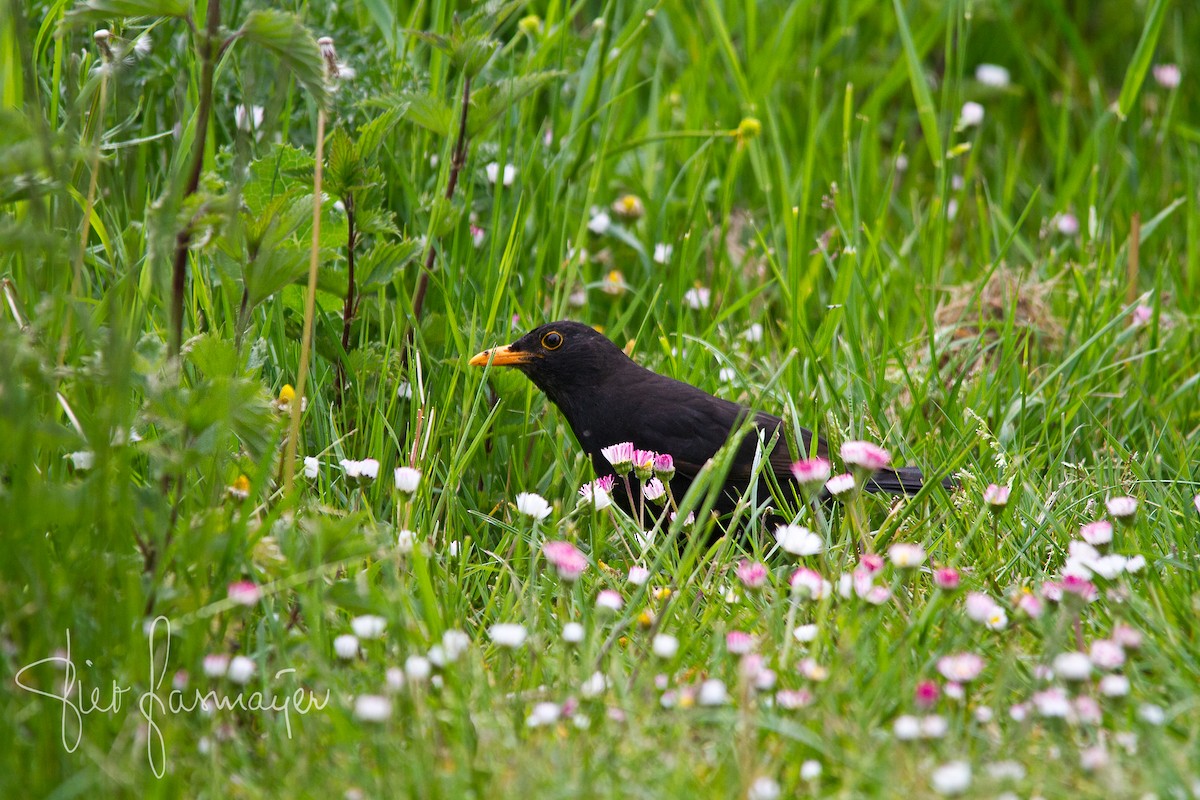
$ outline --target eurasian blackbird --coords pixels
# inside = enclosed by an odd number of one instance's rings
[[[637,364],[610,340],[586,324],[562,320],[536,328],[509,345],[483,351],[470,359],[471,366],[510,366],[519,369],[560,409],[600,478],[611,474],[619,481],[601,448],[628,441],[637,448],[672,455],[676,471],[670,487],[675,498],[682,498],[703,465],[714,456],[750,414],[755,427],[765,432],[764,441],[770,442],[777,429],[780,433],[764,467],[772,471],[781,487],[794,481],[782,419],[711,395],[691,385],[653,372]],[[752,433],[743,438],[715,508],[721,515],[731,512],[749,485],[758,438]],[[872,474],[864,486],[869,491],[902,494],[914,494],[923,486],[923,473],[914,467],[884,468]],[[828,445],[820,436],[813,451],[813,432],[800,427],[800,451],[827,459]],[[629,505],[622,490],[611,494],[622,507]],[[760,482],[759,497],[770,497],[768,484]],[[949,478],[942,484],[951,488]]]

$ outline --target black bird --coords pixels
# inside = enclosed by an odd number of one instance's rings
[[[615,473],[600,449],[627,440],[638,448],[672,455],[677,472],[670,485],[674,496],[681,499],[703,465],[725,444],[730,435],[752,414],[754,426],[764,432],[768,443],[778,430],[780,434],[764,468],[772,471],[781,487],[794,482],[782,419],[714,396],[688,384],[656,373],[637,364],[605,336],[586,325],[571,321],[559,321],[540,326],[511,344],[483,351],[470,359],[471,366],[510,366],[519,369],[560,409],[600,477]],[[751,433],[742,440],[715,509],[722,515],[731,512],[749,485],[758,437]],[[896,494],[915,494],[925,482],[920,470],[911,466],[876,471],[865,484],[866,490]],[[812,454],[812,432],[799,428],[801,453]],[[828,459],[828,445],[818,436],[815,455]],[[624,491],[614,491],[612,497],[623,507],[628,506]],[[760,484],[759,497],[770,497],[766,481]],[[954,484],[948,479],[942,483],[949,489]]]

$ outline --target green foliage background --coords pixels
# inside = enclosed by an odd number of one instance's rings
[[[736,795],[765,773],[792,790],[839,797],[927,791],[933,763],[1019,758],[1029,770],[1018,790],[1052,796],[1185,796],[1197,779],[1197,473],[1199,459],[1200,129],[1194,48],[1200,20],[1185,3],[1049,2],[540,2],[478,7],[448,3],[222,3],[211,118],[201,115],[205,4],[182,0],[7,1],[0,16],[0,630],[0,795],[23,796],[529,795]],[[590,470],[558,413],[520,376],[471,370],[466,358],[538,324],[567,316],[597,325],[650,367],[840,439],[880,440],[901,460],[962,477],[960,494],[923,497],[895,509],[868,501],[875,546],[912,539],[999,595],[1056,574],[1071,536],[1113,493],[1139,496],[1143,511],[1122,542],[1151,561],[1147,573],[1084,621],[1089,637],[1124,619],[1145,633],[1134,695],[1167,708],[1167,725],[1142,732],[1142,750],[1100,774],[1080,770],[1075,752],[1137,721],[1132,701],[1097,730],[977,723],[965,705],[945,740],[906,747],[885,733],[939,653],[977,648],[994,667],[975,704],[1003,709],[1033,683],[1033,664],[1071,639],[1056,621],[987,635],[914,586],[912,617],[825,606],[814,651],[835,673],[800,717],[751,704],[674,714],[660,709],[637,615],[651,612],[684,643],[671,674],[737,676],[721,634],[742,625],[787,651],[786,568],[772,555],[777,593],[725,603],[733,563],[769,550],[769,534],[662,550],[649,558],[681,599],[668,605],[637,589],[617,622],[598,617],[592,598],[629,564],[627,527],[572,509]],[[164,723],[169,770],[157,780],[145,756],[146,725],[135,708],[89,715],[79,750],[64,749],[57,703],[16,689],[16,671],[69,645],[86,685],[150,687],[146,621],[160,613],[173,621],[170,664],[201,686],[204,654],[244,652],[259,665],[252,689],[331,691],[331,708],[284,722],[272,714],[175,715]],[[329,109],[313,361],[299,453],[322,460],[320,475],[282,494],[280,388],[296,381],[311,230],[317,108]],[[450,628],[467,630],[479,644],[438,693],[406,689],[386,726],[356,721],[351,696],[382,690],[385,668],[426,650]],[[583,584],[565,592],[538,566],[538,531],[511,508],[517,491],[538,491],[558,507],[541,529],[585,544],[595,566]],[[527,706],[544,696],[559,701],[597,668],[615,687],[591,707],[590,729],[526,730]],[[339,662],[330,642],[363,612],[385,616],[389,633],[353,665]],[[187,230],[182,357],[170,355],[171,258]],[[489,624],[518,620],[533,640],[511,657],[486,643]],[[1012,484],[1012,507],[995,529],[977,499],[988,482]],[[315,38],[325,34],[355,74],[327,87]],[[470,77],[466,162],[447,200],[466,78]],[[346,483],[338,460],[378,458],[381,479],[362,488]],[[267,588],[259,608],[233,607],[225,587],[245,578]],[[424,473],[420,491],[409,500],[392,491],[392,468],[411,463]],[[185,191],[197,125],[207,125],[198,191]],[[568,617],[587,623],[589,643],[571,652],[556,637]],[[1000,89],[974,80],[978,63],[1005,64],[1013,83]],[[643,201],[641,218],[623,219],[609,206],[627,192]],[[1159,86],[1150,66],[1180,64],[1180,87]],[[986,108],[980,127],[957,125],[965,101]],[[801,782],[798,764],[811,757],[825,764],[818,782]],[[351,251],[358,299],[344,340]],[[413,299],[431,246],[428,292],[418,314]],[[691,309],[684,296],[698,286],[712,291],[708,308]],[[516,167],[511,185],[487,178],[491,163]],[[417,531],[417,552],[397,553],[399,529]],[[68,452],[93,451],[91,469],[73,469]],[[588,222],[606,208],[613,226],[597,235]],[[243,502],[228,493],[243,474],[250,487]],[[92,35],[110,29],[111,59]]]

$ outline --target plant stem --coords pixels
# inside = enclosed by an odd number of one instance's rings
[[[467,145],[467,125],[470,95],[470,76],[465,76],[464,80],[459,129],[452,156],[451,167],[444,197],[448,200],[452,200],[460,173],[465,165]],[[421,317],[430,277],[436,255],[435,242],[430,240],[425,260],[412,299],[412,318],[405,339],[405,346],[402,352],[402,367],[407,365],[409,346],[413,342],[416,326]]]
[[[290,426],[284,457],[284,497],[290,496],[294,485],[295,463],[299,433],[301,411],[306,385],[312,339],[312,330],[315,311],[315,297],[318,273],[320,225],[323,171],[323,154],[326,119],[325,110],[318,111],[318,120],[314,168],[313,201],[313,217],[310,261],[300,359],[298,370],[295,396],[292,401]]]
[[[91,218],[94,209],[100,165],[100,148],[104,127],[104,114],[106,106],[109,81],[109,67],[114,66],[107,56],[109,51],[105,50],[105,70],[101,73],[98,99],[89,122],[94,122],[92,138],[94,149],[90,162],[90,178],[84,206],[79,245],[74,264],[74,272],[70,297],[74,301],[80,292],[83,264],[92,227]],[[60,368],[64,364],[72,329],[72,318],[69,314],[65,320],[59,348],[57,363]]]
[[[346,385],[346,356],[349,350],[352,324],[356,311],[355,249],[357,242],[357,233],[355,225],[355,210],[353,193],[347,193],[343,200],[346,212],[348,237],[347,244],[348,287],[343,310],[342,354],[336,365],[336,384],[335,405],[340,408],[343,402]]]
[[[181,200],[185,200],[197,191],[202,173],[207,134],[212,107],[212,98],[220,24],[220,0],[209,0],[207,9],[206,26],[199,43],[201,66],[199,93],[190,167]],[[181,349],[183,316],[183,298],[185,286],[188,251],[192,236],[192,226],[189,222],[176,236],[172,275],[170,357],[177,358]]]

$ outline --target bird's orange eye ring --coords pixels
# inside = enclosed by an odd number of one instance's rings
[[[556,331],[552,331],[545,334],[542,338],[541,343],[544,348],[548,350],[557,350],[563,343],[563,336]]]

